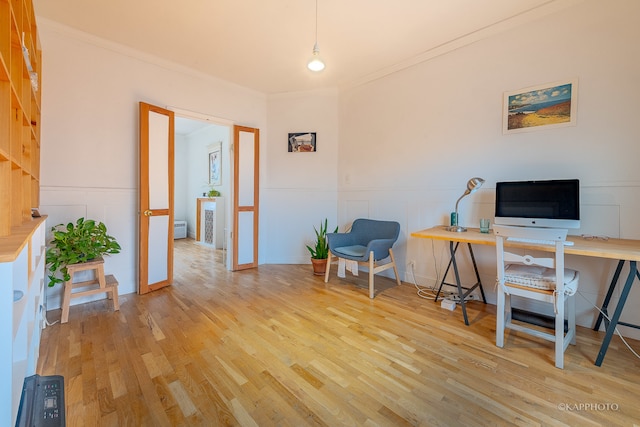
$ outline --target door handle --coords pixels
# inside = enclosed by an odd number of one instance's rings
[[[150,210],[145,210],[143,214],[148,217],[153,215],[153,212]]]

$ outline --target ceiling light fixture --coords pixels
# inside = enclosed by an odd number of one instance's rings
[[[313,55],[307,65],[308,69],[312,71],[317,72],[321,71],[325,68],[325,64],[322,60],[319,55],[319,50],[317,40],[317,33],[318,23],[317,25],[318,17],[318,1],[316,0],[316,11],[315,34],[315,42],[313,50]]]

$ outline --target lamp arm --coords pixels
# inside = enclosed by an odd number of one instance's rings
[[[466,190],[457,200],[455,206],[455,214],[456,224],[451,224],[453,225],[457,225],[459,224],[458,217],[458,207],[460,200],[471,193],[469,190]]]

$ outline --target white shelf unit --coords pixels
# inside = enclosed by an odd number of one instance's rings
[[[0,381],[0,425],[15,425],[24,379],[36,373],[39,351],[41,331],[44,325],[43,313],[45,276],[45,218],[40,218],[16,227],[11,237],[0,238],[0,378],[12,379],[9,381]]]

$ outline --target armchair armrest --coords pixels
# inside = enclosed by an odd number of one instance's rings
[[[367,246],[367,254],[372,251],[374,252],[374,262],[385,258],[389,256],[389,248],[390,250],[397,239],[376,239],[369,242]]]

